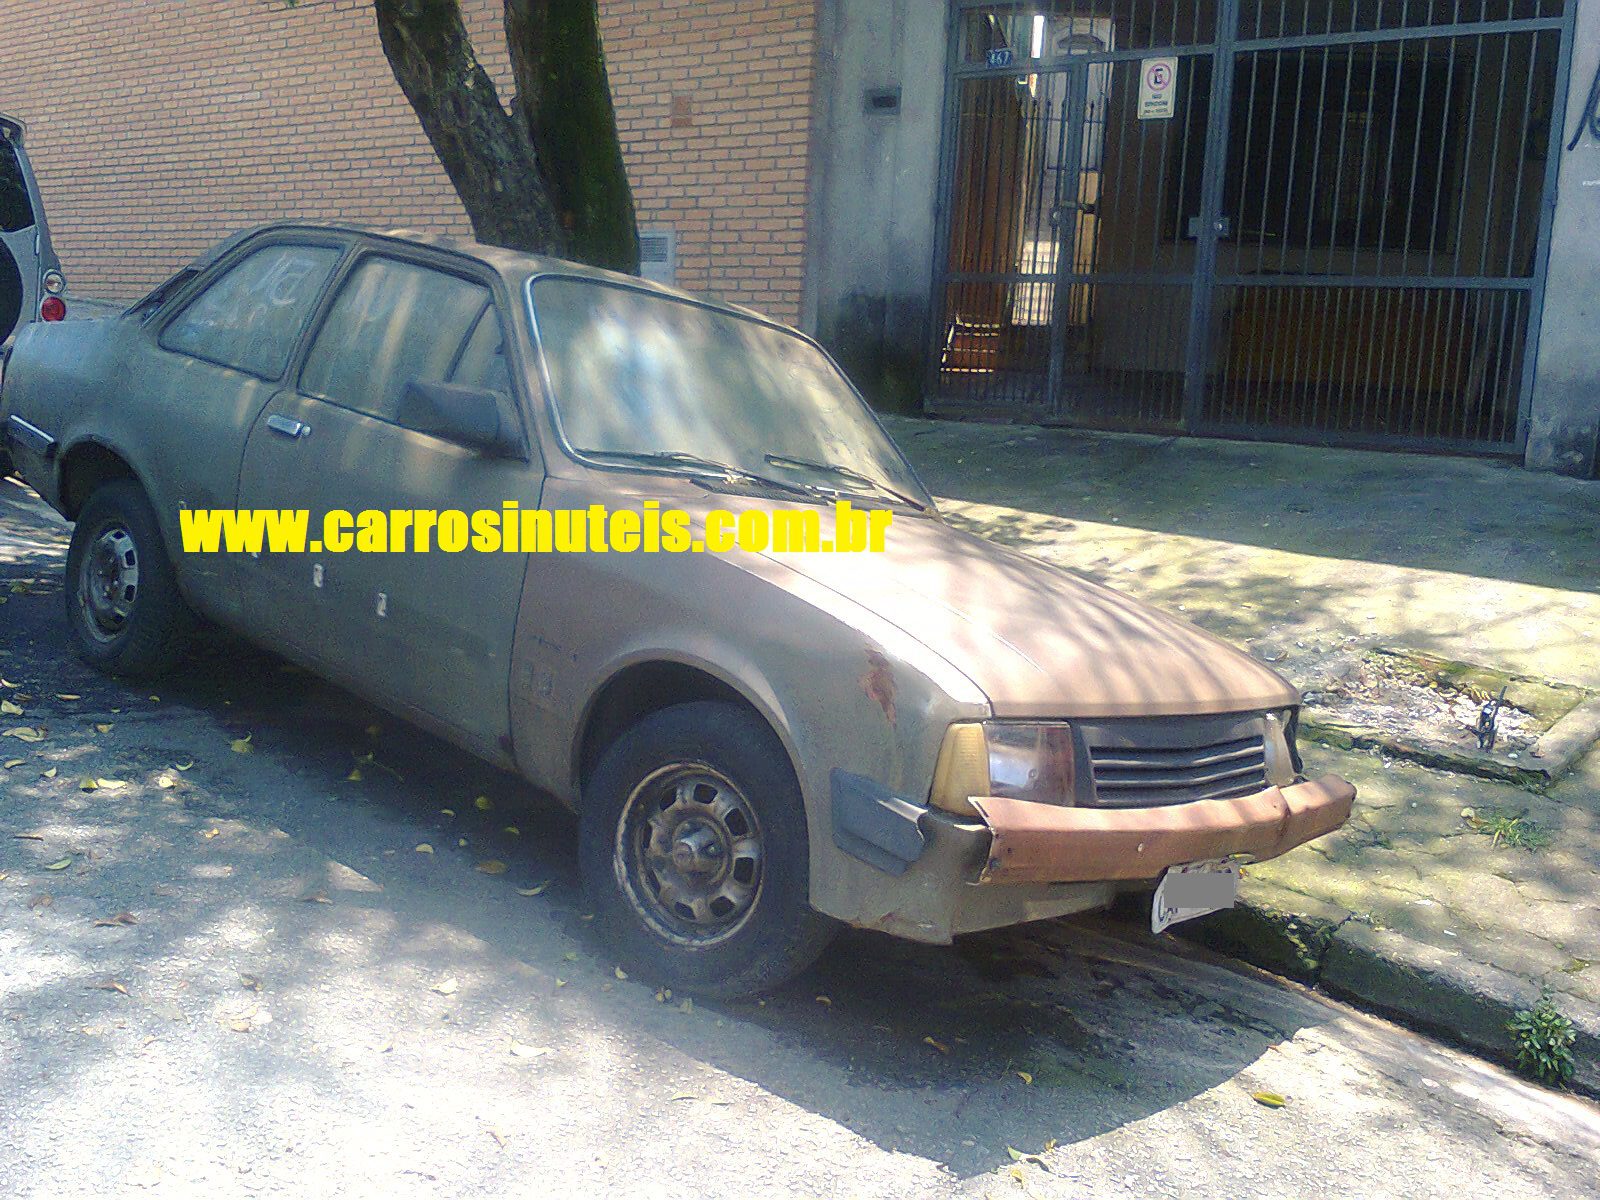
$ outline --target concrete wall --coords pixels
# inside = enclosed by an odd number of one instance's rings
[[[1600,301],[1600,140],[1586,131],[1572,152],[1565,147],[1580,120],[1600,63],[1600,0],[1579,0],[1565,128],[1559,143],[1550,150],[1561,155],[1549,266],[1533,394],[1526,464],[1592,479],[1600,472]]]
[[[807,321],[874,401],[887,407],[915,407],[925,365],[947,41],[945,5],[927,0],[827,0],[819,5],[818,70],[813,145],[808,276]],[[893,112],[868,108],[867,91],[899,87],[899,106]]]

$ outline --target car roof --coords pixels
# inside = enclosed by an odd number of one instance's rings
[[[541,275],[574,276],[630,286],[776,324],[771,318],[740,305],[696,295],[643,278],[554,257],[513,250],[465,238],[400,228],[384,230],[344,223],[297,220],[279,220],[246,228],[209,248],[189,265],[196,270],[203,269],[244,242],[272,234],[321,233],[429,248],[471,259],[491,267],[518,288],[525,281]]]

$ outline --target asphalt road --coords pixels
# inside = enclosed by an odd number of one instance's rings
[[[58,583],[66,529],[15,483],[0,483],[0,698],[23,707],[0,727],[44,728],[42,742],[1,741],[0,815],[0,1195],[568,1196],[1593,1196],[1600,1167],[1600,1110],[1298,989],[1102,922],[1053,923],[930,949],[849,934],[813,972],[763,1004],[688,1004],[621,976],[584,921],[573,868],[573,822],[522,786],[310,677],[219,637],[156,688],[124,688],[85,669],[68,652]]]

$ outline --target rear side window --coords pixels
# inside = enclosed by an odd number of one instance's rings
[[[315,300],[341,253],[332,247],[285,244],[266,247],[253,252],[210,285],[165,329],[161,338],[161,346],[270,379],[278,378],[283,372]]]
[[[35,221],[26,178],[18,151],[10,141],[0,136],[0,232],[15,232],[31,227]]]
[[[402,391],[408,381],[448,382],[462,355],[463,344],[490,303],[490,294],[484,286],[446,273],[391,259],[372,257],[359,264],[344,282],[306,358],[300,381],[300,391],[385,420],[395,421]]]

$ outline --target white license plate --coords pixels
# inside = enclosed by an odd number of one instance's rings
[[[1159,933],[1173,924],[1232,907],[1236,902],[1240,872],[1239,863],[1213,860],[1173,866],[1165,872],[1154,894],[1151,917],[1151,931]]]

